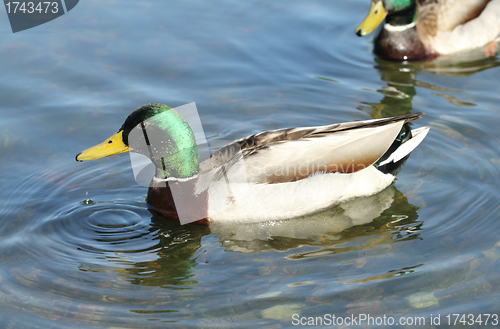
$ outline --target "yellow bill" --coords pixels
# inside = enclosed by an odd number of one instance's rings
[[[370,33],[384,20],[387,15],[387,12],[384,7],[382,0],[377,1],[372,1],[371,7],[369,12],[367,16],[363,21],[356,29],[356,34],[359,36],[364,36]]]
[[[84,161],[93,160],[112,155],[123,153],[129,151],[129,147],[124,144],[122,139],[122,135],[123,131],[118,132],[107,139],[103,142],[84,151],[76,156],[76,161]]]

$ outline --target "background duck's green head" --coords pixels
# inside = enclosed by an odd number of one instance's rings
[[[364,36],[370,33],[385,19],[390,25],[399,26],[409,24],[416,20],[416,4],[415,0],[372,0],[371,8],[367,16],[363,21],[356,29],[356,34],[359,36]]]
[[[161,178],[171,177],[182,178],[191,177],[197,173],[199,168],[199,156],[194,134],[186,120],[174,109],[164,104],[158,103],[150,103],[142,106],[134,110],[127,118],[118,132],[100,144],[88,149],[77,155],[76,160],[81,161],[98,159],[107,156],[130,151],[142,154],[150,158],[156,167],[156,177]]]

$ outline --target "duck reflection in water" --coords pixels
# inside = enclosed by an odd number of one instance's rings
[[[405,196],[393,186],[375,195],[350,201],[313,215],[287,220],[235,225],[225,224],[206,226],[191,224],[180,226],[174,222],[166,221],[152,211],[152,222],[151,231],[156,233],[158,243],[154,260],[134,263],[133,267],[122,268],[118,271],[131,275],[133,284],[179,289],[187,288],[197,282],[194,277],[194,268],[200,261],[200,252],[215,241],[227,252],[250,254],[275,251],[286,252],[286,257],[290,259],[319,256],[356,250],[367,249],[400,241],[420,238],[420,231],[423,223],[418,220],[417,207],[410,204]],[[314,247],[312,251],[308,248],[305,252],[304,247]],[[355,242],[352,246],[349,242]]]
[[[374,67],[379,71],[380,79],[387,84],[381,86],[376,91],[384,96],[377,102],[362,101],[358,109],[363,111],[369,113],[372,118],[379,118],[404,115],[411,113],[413,108],[412,103],[413,99],[417,94],[420,87],[432,91],[432,96],[436,96],[445,99],[452,104],[462,107],[474,107],[476,104],[459,99],[463,96],[463,90],[452,89],[422,81],[417,76],[432,73],[446,76],[463,77],[470,76],[482,71],[499,66],[500,62],[496,57],[485,58],[484,53],[479,49],[475,49],[470,51],[464,52],[450,56],[442,56],[432,61],[405,63],[400,63],[389,61],[376,57],[374,59]]]

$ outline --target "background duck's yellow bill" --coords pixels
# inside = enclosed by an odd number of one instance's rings
[[[364,36],[370,33],[384,20],[387,15],[387,13],[383,6],[383,2],[381,0],[377,2],[372,1],[371,7],[369,12],[367,16],[363,21],[356,29],[356,34],[359,36]]]
[[[124,144],[122,139],[122,135],[123,131],[119,131],[119,132],[113,135],[101,143],[84,151],[76,156],[76,161],[84,161],[93,160],[112,155],[123,153],[129,151],[129,147]]]

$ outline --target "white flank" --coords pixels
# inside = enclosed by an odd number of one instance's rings
[[[329,173],[329,174],[320,173],[312,175],[308,178],[293,182],[275,184],[229,183],[224,179],[210,184],[209,191],[208,214],[211,222],[257,222],[271,220],[287,219],[312,213],[354,198],[372,195],[386,188],[392,183],[394,176],[384,173],[371,166],[352,174]]]

